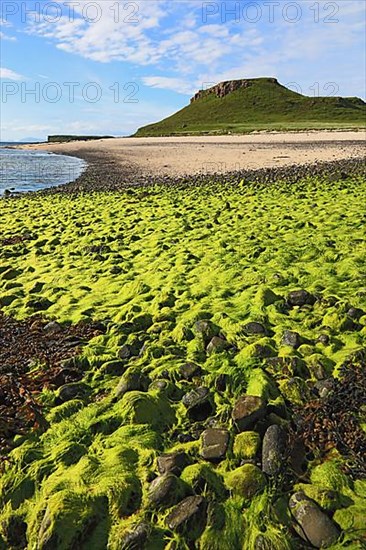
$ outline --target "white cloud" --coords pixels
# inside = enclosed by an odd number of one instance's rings
[[[151,87],[156,88],[174,91],[181,94],[190,95],[194,93],[195,89],[194,85],[182,79],[170,77],[154,76],[149,76],[142,79],[144,84]]]
[[[0,78],[4,80],[20,81],[25,79],[23,76],[10,69],[0,67]]]
[[[16,37],[7,35],[1,31],[0,32],[0,40],[15,41],[18,39]]]

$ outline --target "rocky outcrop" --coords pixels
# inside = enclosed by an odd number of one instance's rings
[[[247,88],[253,85],[254,81],[253,79],[241,79],[239,80],[234,80],[224,81],[212,87],[205,90],[200,90],[191,98],[190,102],[191,104],[199,99],[201,99],[206,96],[212,94],[219,98],[222,98],[237,90],[241,88]],[[278,83],[277,79],[273,78],[269,78],[268,80],[269,82]]]

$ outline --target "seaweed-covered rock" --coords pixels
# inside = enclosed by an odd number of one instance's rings
[[[233,452],[235,457],[239,459],[254,459],[258,453],[261,443],[261,439],[258,433],[254,431],[243,431],[235,436],[233,448]]]
[[[232,413],[232,418],[236,425],[239,431],[244,431],[253,427],[257,421],[261,420],[265,416],[266,410],[266,403],[261,397],[249,395],[244,395],[238,399],[234,406]]]
[[[207,354],[210,355],[214,353],[219,353],[223,351],[228,348],[229,345],[227,341],[223,338],[218,336],[214,336],[210,341],[207,346],[206,349]]]
[[[262,335],[260,336],[266,335],[267,332],[265,327],[262,323],[252,321],[247,323],[243,326],[243,332],[247,335],[249,336],[254,335]]]
[[[203,530],[206,522],[206,514],[207,506],[204,497],[200,496],[190,496],[181,501],[169,514],[166,520],[166,523],[170,530],[182,531],[185,527],[189,538],[198,531]],[[197,538],[193,536],[192,538]]]
[[[121,541],[121,550],[141,550],[144,546],[147,540],[151,527],[146,523],[143,522],[138,524],[131,530],[126,533],[123,537]]]
[[[142,373],[138,370],[131,368],[125,372],[116,388],[115,393],[115,397],[118,398],[122,397],[126,393],[132,391],[146,391],[148,388],[150,382],[149,378]]]
[[[182,399],[182,402],[187,409],[189,417],[192,419],[190,420],[198,421],[206,419],[212,412],[213,410],[212,404],[210,398],[210,393],[208,387],[201,386],[197,388],[184,395]]]
[[[76,398],[81,398],[85,396],[90,388],[86,384],[77,382],[77,383],[66,384],[60,387],[58,391],[58,397],[59,401],[63,403],[72,400]]]
[[[301,537],[306,541],[310,543],[317,548],[326,548],[334,544],[337,540],[340,534],[339,530],[335,523],[328,517],[314,501],[309,498],[302,492],[298,492],[291,496],[289,503],[290,510],[297,523],[295,527]]]
[[[279,382],[279,386],[281,393],[286,400],[292,404],[297,405],[301,405],[309,400],[309,392],[308,388],[305,383],[301,378],[297,377],[292,378],[283,380]]]
[[[280,472],[283,467],[286,447],[286,439],[287,441],[286,433],[283,427],[273,424],[267,429],[263,438],[262,451],[262,469],[264,473],[271,476],[276,475]]]
[[[177,477],[172,473],[168,473],[157,477],[151,483],[149,487],[148,496],[149,503],[156,507],[166,506],[167,507],[176,504],[181,497],[184,496],[182,486],[183,485]]]
[[[203,339],[206,346],[211,339],[219,334],[219,328],[213,323],[209,320],[203,319],[198,321],[194,324],[193,333]]]
[[[179,475],[188,463],[188,459],[187,455],[183,452],[178,452],[174,453],[169,453],[161,455],[157,459],[157,464],[158,470],[160,474],[173,473],[176,475]]]
[[[235,494],[243,497],[249,499],[253,497],[260,492],[263,491],[266,485],[266,479],[263,473],[257,466],[248,463],[226,474],[225,479],[226,486]]]
[[[12,514],[6,521],[2,521],[1,525],[4,537],[7,543],[9,548],[15,549],[19,549],[26,548],[27,544],[26,538],[27,526],[26,522],[18,515]]]
[[[179,371],[180,375],[186,380],[190,381],[191,380],[196,376],[200,376],[202,372],[202,370],[200,366],[192,362],[188,362],[180,366]]]
[[[218,461],[224,458],[227,450],[229,439],[229,434],[228,430],[224,429],[214,428],[208,428],[202,433],[201,438],[201,449],[200,453],[201,457],[207,460],[214,461]]]
[[[301,343],[300,335],[296,332],[288,330],[284,330],[283,336],[281,342],[282,345],[289,346],[295,348],[295,349],[299,347]]]
[[[315,297],[305,290],[301,289],[302,290],[297,290],[293,291],[288,294],[287,301],[288,305],[292,307],[295,306],[313,305],[315,303],[316,299]]]

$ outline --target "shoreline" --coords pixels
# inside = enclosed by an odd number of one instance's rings
[[[298,180],[309,175],[339,174],[343,171],[350,175],[359,170],[364,171],[366,155],[365,142],[366,134],[362,132],[331,132],[327,131],[302,134],[276,134],[241,136],[212,136],[181,138],[116,138],[112,140],[97,140],[93,142],[80,142],[28,145],[21,148],[25,150],[46,150],[54,153],[77,157],[87,162],[86,170],[75,180],[64,185],[40,190],[35,193],[64,193],[123,190],[127,187],[142,187],[160,184],[172,186],[189,185],[201,185],[208,182],[223,183],[237,183],[243,180],[257,182],[271,182],[281,179]],[[239,156],[248,160],[238,163]],[[146,162],[151,158],[151,166]]]

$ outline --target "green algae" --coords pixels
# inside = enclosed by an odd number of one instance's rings
[[[177,433],[186,434],[192,427],[180,398],[198,384],[212,389],[213,414],[219,423],[231,427],[230,416],[235,397],[244,393],[263,397],[275,411],[286,411],[281,392],[289,403],[302,404],[308,393],[306,379],[314,381],[322,370],[327,377],[335,373],[349,355],[365,346],[365,316],[359,320],[361,329],[354,328],[347,315],[348,306],[366,308],[366,292],[359,291],[364,285],[366,253],[364,245],[366,186],[362,178],[329,182],[313,178],[292,185],[280,182],[275,186],[250,185],[173,189],[158,187],[121,193],[97,193],[74,196],[37,196],[1,201],[0,233],[6,237],[26,231],[37,237],[24,247],[4,247],[0,251],[0,302],[4,312],[23,319],[41,306],[48,318],[68,323],[95,318],[106,322],[108,332],[89,341],[75,361],[83,369],[86,392],[80,398],[57,404],[58,392],[46,389],[40,397],[51,427],[44,433],[19,437],[0,478],[1,507],[0,522],[12,513],[19,513],[28,524],[27,539],[30,550],[56,540],[61,548],[77,544],[81,548],[118,548],[120,538],[139,520],[154,523],[150,548],[187,548],[184,537],[167,531],[161,511],[150,515],[147,499],[149,483],[156,470],[156,455],[165,452],[185,451],[193,463],[199,460],[199,440],[177,442]],[[244,503],[241,496],[229,495],[228,488],[235,493],[238,459],[250,458],[235,439],[234,459],[230,451],[218,468],[200,461],[186,467],[180,478],[194,491],[219,502],[196,544],[198,548],[254,548],[258,543],[279,549],[290,549],[286,528],[273,521],[268,507],[271,499],[261,481],[257,488],[264,493]],[[335,511],[335,519],[356,546],[366,499],[358,480],[353,483],[332,460],[310,468],[312,498],[328,510]],[[154,383],[151,387],[131,391],[114,400],[119,378],[132,370]],[[286,308],[286,295],[297,288],[305,288],[320,298],[311,306]],[[188,360],[196,361],[203,371],[192,383],[181,379],[178,368]],[[225,350],[208,356],[205,350],[210,336],[222,334],[230,345]],[[281,344],[284,329],[299,332],[303,343],[297,350]],[[264,325],[266,334],[246,336],[243,326],[251,320]],[[208,334],[197,331],[196,322],[208,320]],[[329,344],[317,343],[319,334],[329,334]],[[132,350],[127,358],[119,356],[122,345]],[[286,362],[275,366],[270,360],[279,356]],[[82,510],[77,526],[71,512]],[[162,379],[168,382],[164,390],[155,383]]]

